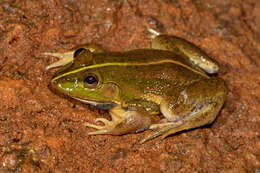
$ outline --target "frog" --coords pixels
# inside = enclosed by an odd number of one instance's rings
[[[219,113],[225,102],[227,94],[227,88],[223,79],[217,76],[219,69],[219,65],[203,51],[192,43],[179,37],[161,34],[152,39],[151,48],[137,49],[119,52],[108,51],[99,46],[92,44],[83,45],[63,53],[44,53],[45,55],[58,57],[60,60],[46,67],[46,69],[55,68],[61,66],[57,71],[51,80],[51,87],[56,91],[84,103],[89,104],[98,108],[108,110],[112,119],[100,118],[96,118],[93,123],[85,122],[85,126],[96,130],[88,133],[88,135],[123,135],[133,133],[138,133],[147,130],[153,131],[139,142],[143,143],[159,136],[163,139],[178,132],[193,129],[213,123]],[[162,115],[158,122],[153,122],[153,117]]]

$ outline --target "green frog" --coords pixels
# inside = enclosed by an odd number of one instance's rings
[[[183,39],[174,36],[160,35],[153,39],[151,49],[139,49],[122,52],[109,52],[98,46],[94,45],[85,45],[64,53],[45,53],[45,55],[57,56],[61,60],[47,67],[47,69],[62,66],[51,80],[51,86],[58,91],[75,99],[102,109],[107,109],[111,116],[111,120],[103,118],[96,118],[94,124],[87,122],[84,125],[95,129],[97,131],[89,132],[88,135],[99,135],[103,134],[118,135],[140,132],[149,129],[153,130],[150,134],[142,139],[141,143],[161,135],[163,138],[181,131],[195,128],[212,123],[215,119],[224,103],[227,93],[227,89],[223,80],[215,75],[219,70],[217,63],[206,55],[204,52],[191,43]],[[162,114],[163,118],[157,123],[152,123],[151,116],[156,114]],[[96,125],[99,121],[104,125]]]

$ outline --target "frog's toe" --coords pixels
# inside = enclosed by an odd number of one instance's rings
[[[103,127],[104,126],[100,126],[89,123],[85,122],[87,123],[84,123],[84,126],[93,128],[98,129],[102,129]]]
[[[170,128],[169,130],[162,135],[162,139],[163,139],[170,135],[174,134],[178,132],[192,128],[188,122],[183,124],[182,125]]]
[[[63,66],[73,61],[73,57],[74,51],[68,51],[70,52],[58,53],[54,53],[46,52],[42,53],[42,55],[49,56],[51,56],[59,58],[59,61],[56,62],[46,67],[46,70],[50,70],[49,69],[58,67]]]
[[[48,52],[41,53],[43,54],[41,55],[50,56],[56,57],[60,59],[68,58],[73,59],[74,51],[69,51],[67,52],[62,53],[56,52],[54,53]]]
[[[98,118],[95,120],[95,124],[97,122],[101,122],[105,124],[102,126],[96,125],[89,123],[84,123],[85,126],[97,129],[99,130],[92,132],[88,133],[88,135],[96,135],[107,134],[118,135],[120,134],[119,131],[120,124],[122,123],[123,119],[118,120],[114,121],[110,121],[106,119],[102,118]]]
[[[150,134],[140,141],[140,143],[143,143],[150,140],[155,138],[167,132],[170,128],[169,126],[165,126],[165,127],[158,128],[155,130]]]
[[[106,125],[107,125],[112,122],[104,118],[96,118],[94,122],[97,123],[97,122],[101,122],[105,124]]]
[[[91,132],[88,134],[91,135],[108,134],[113,135],[121,135],[131,133],[137,133],[142,131],[148,128],[151,124],[151,120],[149,116],[143,113],[137,111],[131,110],[126,111],[121,108],[115,108],[110,111],[112,118],[111,122],[109,120],[102,118],[98,118],[94,121],[96,122],[100,122],[104,123],[104,126],[100,126],[88,123],[85,123],[85,126],[93,128],[98,129],[97,131]]]
[[[60,60],[52,64],[48,65],[45,69],[48,70],[54,68],[63,66],[71,62],[73,60],[67,59],[60,59]]]
[[[108,132],[108,130],[106,129],[100,129],[102,130],[92,131],[94,132],[89,132],[88,135],[98,135],[107,134]]]
[[[178,127],[181,126],[182,122],[180,121],[177,122],[169,122],[157,124],[153,124],[148,128],[154,131],[149,135],[145,137],[145,138],[141,140],[141,143],[143,143],[147,141],[162,135],[162,139],[163,139],[169,135],[174,133],[170,133],[175,129],[178,131],[174,132],[175,133],[181,130],[178,130]]]

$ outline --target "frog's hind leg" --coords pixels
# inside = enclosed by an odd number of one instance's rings
[[[221,79],[215,78],[214,79],[201,81],[194,84],[184,89],[183,90],[178,97],[170,98],[172,97],[165,98],[162,102],[160,106],[161,111],[166,118],[162,123],[156,124],[151,125],[150,127],[153,131],[153,133],[146,137],[141,141],[142,143],[146,141],[161,135],[163,139],[164,138],[172,134],[185,130],[191,129],[212,123],[215,119],[223,104],[226,96],[226,89],[224,83]]]
[[[84,124],[85,126],[94,128],[99,130],[92,132],[88,133],[88,135],[98,135],[102,134],[119,135],[131,133],[136,133],[144,130],[148,128],[151,124],[151,120],[148,114],[145,112],[138,110],[125,110],[119,107],[118,107],[111,109],[110,112],[112,119],[110,122],[109,120],[102,118],[98,118],[94,121],[97,122],[99,121],[105,124],[103,126],[93,125],[95,124],[86,123]]]
[[[152,48],[155,49],[166,50],[171,51],[176,54],[183,58],[187,63],[191,63],[192,66],[198,70],[201,69],[206,72],[210,74],[214,74],[218,72],[219,69],[218,64],[205,53],[197,47],[191,43],[181,38],[174,36],[163,35],[159,35],[153,39],[152,44]]]

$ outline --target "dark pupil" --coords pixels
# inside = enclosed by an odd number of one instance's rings
[[[85,82],[88,84],[94,84],[98,82],[95,76],[88,76],[85,78]]]
[[[73,56],[74,58],[78,56],[82,51],[87,50],[83,48],[80,48],[75,51]]]

